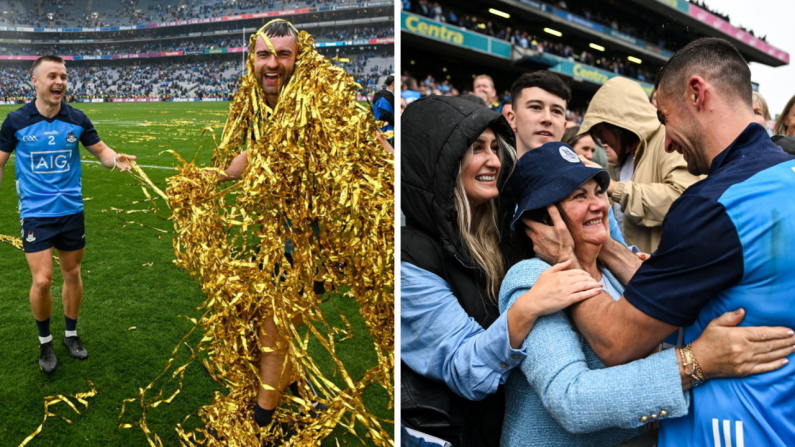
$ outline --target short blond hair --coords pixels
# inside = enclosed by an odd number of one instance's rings
[[[754,91],[752,95],[752,105],[756,108],[757,103],[761,107],[762,115],[767,127],[769,122],[771,121],[771,117],[767,103],[764,97],[758,92]]]

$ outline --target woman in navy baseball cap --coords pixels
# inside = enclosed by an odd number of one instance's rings
[[[606,368],[571,322],[565,311],[557,311],[537,319],[524,344],[527,348],[527,356],[520,365],[520,370],[509,377],[506,383],[506,407],[501,446],[543,445],[548,446],[613,446],[644,434],[646,423],[687,415],[689,402],[690,375],[682,365],[679,349],[668,349],[628,364]],[[508,312],[517,300],[539,286],[537,279],[554,268],[536,256],[526,230],[535,221],[552,225],[563,221],[574,243],[575,264],[600,284],[615,301],[621,298],[624,287],[598,260],[600,249],[609,239],[607,189],[609,178],[605,170],[585,166],[570,147],[562,143],[548,143],[527,153],[518,161],[509,183],[518,204],[511,223],[515,231],[515,262],[502,282],[499,300],[500,313]],[[709,326],[692,345],[702,345],[699,351],[715,355],[704,376],[734,377],[747,374],[742,367],[721,362],[730,358],[729,351],[743,344],[735,331],[730,338],[716,337],[715,331],[735,328],[717,328],[722,324]],[[578,280],[572,275],[568,282],[573,287]]]

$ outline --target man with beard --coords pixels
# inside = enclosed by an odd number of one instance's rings
[[[639,84],[626,78],[616,77],[606,82],[592,98],[579,131],[581,135],[589,132],[592,137],[606,148],[612,169],[611,180],[606,192],[613,202],[613,210],[626,242],[639,248],[642,252],[651,253],[657,249],[662,231],[662,223],[671,205],[686,189],[700,179],[688,173],[685,161],[680,154],[665,152],[665,127],[657,120],[656,110]]]
[[[268,119],[278,104],[280,92],[290,81],[294,72],[298,53],[297,38],[298,33],[291,23],[284,21],[273,21],[261,30],[262,35],[257,36],[254,51],[254,76],[261,86],[265,102],[264,119]],[[281,393],[289,386],[293,394],[299,395],[297,384],[294,380],[291,362],[287,361],[288,349],[288,340],[280,335],[272,317],[265,319],[260,336],[260,345],[261,349],[259,371],[262,382],[273,389],[259,388],[254,414],[255,422],[261,427],[267,426],[271,421],[281,398]],[[226,176],[223,180],[239,180],[246,166],[247,150],[235,157],[225,171]],[[300,318],[293,322],[296,326],[301,323]],[[287,252],[288,257],[290,252],[288,247]]]
[[[107,168],[118,167],[121,172],[131,169],[130,161],[137,157],[119,154],[102,142],[91,122],[82,111],[73,108],[64,101],[68,85],[67,74],[64,60],[57,56],[41,56],[33,63],[31,80],[36,92],[36,100],[7,115],[0,132],[0,182],[2,178],[3,169],[12,152],[16,151],[16,175],[20,209],[23,247],[33,280],[30,292],[30,304],[38,328],[40,345],[39,364],[42,371],[49,374],[55,370],[57,363],[50,331],[52,304],[53,248],[57,251],[64,281],[62,290],[65,322],[65,335],[63,342],[72,357],[82,360],[88,359],[88,353],[77,333],[76,328],[83,292],[81,265],[85,244],[85,236],[79,142]]]
[[[261,31],[269,38],[269,43],[261,36],[257,37],[254,50],[254,75],[261,85],[266,103],[264,120],[269,117],[278,103],[280,90],[288,84],[294,72],[298,52],[297,43],[297,32],[290,22],[280,21],[275,21]],[[235,158],[226,170],[229,181],[239,179],[243,172],[246,163],[247,151],[243,151]]]
[[[664,223],[659,249],[643,263],[614,241],[607,244],[598,257],[628,286],[618,302],[603,294],[572,307],[572,315],[580,331],[603,362],[609,367],[643,357],[679,327],[684,327],[684,343],[690,343],[699,336],[710,321],[725,312],[736,311],[736,324],[743,320],[743,326],[780,326],[780,335],[769,340],[771,353],[754,359],[757,363],[750,371],[764,371],[765,366],[786,364],[781,369],[754,377],[708,381],[697,361],[702,354],[688,344],[682,350],[681,364],[691,377],[694,387],[688,416],[668,421],[662,411],[648,417],[662,419],[659,446],[698,445],[754,445],[783,446],[795,444],[795,423],[791,416],[795,390],[795,367],[783,358],[793,353],[795,319],[793,298],[795,257],[789,249],[795,239],[795,196],[791,191],[795,168],[795,159],[781,150],[770,140],[765,129],[754,121],[750,69],[740,53],[726,40],[709,38],[696,40],[677,52],[662,68],[655,83],[658,120],[665,125],[665,151],[683,154],[690,174],[709,176],[687,189],[671,207]],[[555,207],[549,209],[556,226],[533,225],[535,248],[546,260],[574,259],[570,236]]]

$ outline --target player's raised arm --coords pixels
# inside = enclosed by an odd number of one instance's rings
[[[92,145],[86,146],[86,149],[90,152],[100,161],[103,166],[110,169],[116,167],[122,172],[132,169],[131,161],[136,159],[134,155],[119,154],[101,141]]]

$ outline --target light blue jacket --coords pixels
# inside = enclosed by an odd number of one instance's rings
[[[648,422],[687,415],[690,393],[682,391],[677,358],[674,350],[670,349],[624,365],[606,368],[574,327],[564,312],[560,311],[538,319],[526,340],[527,354],[518,371],[511,375],[506,384],[506,412],[501,446],[612,446],[643,434],[641,418],[646,416]],[[505,313],[510,306],[535,283],[542,272],[551,266],[538,259],[529,259],[512,266],[503,282],[500,293],[500,312]],[[625,289],[611,273],[603,268],[602,273],[620,293]]]
[[[523,343],[519,350],[511,349],[506,315],[502,315],[486,330],[468,315],[458,301],[449,285],[439,276],[406,262],[401,262],[401,360],[414,371],[423,376],[443,382],[456,394],[466,399],[476,401],[496,392],[499,386],[503,384],[510,373],[525,357],[526,347]]]

